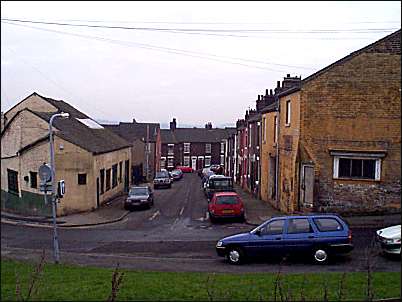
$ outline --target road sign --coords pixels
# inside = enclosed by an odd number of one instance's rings
[[[52,178],[52,174],[51,169],[49,165],[44,163],[44,164],[39,167],[39,176],[41,180],[43,183],[50,182]]]
[[[57,195],[59,198],[63,198],[63,196],[65,193],[65,184],[64,180],[61,180],[58,182]]]

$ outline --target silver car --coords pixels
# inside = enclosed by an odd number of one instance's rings
[[[133,208],[142,207],[146,207],[151,208],[154,204],[153,192],[152,191],[150,187],[146,187],[145,186],[141,187],[131,187],[127,198],[124,203],[124,208],[127,210],[132,210]]]
[[[379,243],[381,247],[383,252],[389,254],[394,254],[401,255],[401,225],[396,225],[390,227],[384,228],[376,231],[376,238]]]

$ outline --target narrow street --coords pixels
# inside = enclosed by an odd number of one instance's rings
[[[59,228],[60,247],[62,262],[87,265],[114,266],[118,261],[123,267],[148,270],[175,271],[245,272],[259,272],[276,271],[280,268],[285,272],[342,271],[365,271],[367,259],[365,255],[366,249],[372,242],[375,229],[352,229],[355,248],[349,255],[335,258],[328,266],[317,266],[305,259],[288,259],[281,265],[279,259],[269,259],[257,260],[241,266],[231,266],[215,254],[215,243],[222,237],[251,230],[253,226],[235,221],[231,221],[212,224],[207,218],[207,201],[202,191],[200,178],[195,173],[184,175],[183,179],[174,183],[172,188],[155,190],[155,205],[152,209],[133,211],[122,221],[111,225],[73,229]],[[52,262],[52,229],[2,224],[1,240],[3,256],[21,259],[37,259],[42,249],[47,250],[47,255]],[[400,271],[400,259],[391,259],[375,254],[372,259],[376,271]]]

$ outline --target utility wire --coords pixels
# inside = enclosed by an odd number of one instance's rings
[[[217,55],[199,52],[183,50],[172,48],[162,47],[149,44],[139,43],[135,42],[118,40],[101,37],[80,34],[61,31],[41,28],[25,25],[6,22],[3,21],[4,23],[12,25],[30,28],[39,30],[80,37],[88,39],[92,39],[111,43],[120,45],[128,47],[135,47],[142,48],[170,53],[211,60],[254,68],[273,71],[280,73],[285,71],[266,67],[256,66],[235,62],[222,60],[218,58],[237,60],[270,65],[274,65],[293,68],[302,69],[306,69],[313,70],[314,68],[307,67],[303,66],[297,66],[281,64],[274,63],[255,60],[232,57],[221,56]],[[206,56],[211,56],[216,58],[210,58]]]
[[[49,25],[66,26],[81,27],[98,28],[113,29],[136,30],[168,31],[199,32],[238,32],[259,32],[278,33],[282,34],[287,33],[320,33],[318,34],[327,33],[347,33],[345,32],[360,33],[385,32],[396,30],[396,28],[380,28],[358,29],[329,29],[307,30],[300,30],[278,29],[210,29],[200,28],[196,29],[180,28],[166,28],[144,27],[113,26],[103,25],[79,24],[68,23],[62,22],[50,22],[29,20],[15,19],[2,18],[1,21],[8,21],[26,23],[40,24]]]

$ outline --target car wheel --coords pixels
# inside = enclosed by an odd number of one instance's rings
[[[244,255],[243,250],[237,247],[229,247],[228,249],[227,256],[227,260],[228,260],[230,264],[241,264],[244,260]]]
[[[328,255],[327,250],[321,247],[319,248],[314,249],[313,254],[314,261],[319,264],[323,264],[328,262]]]

